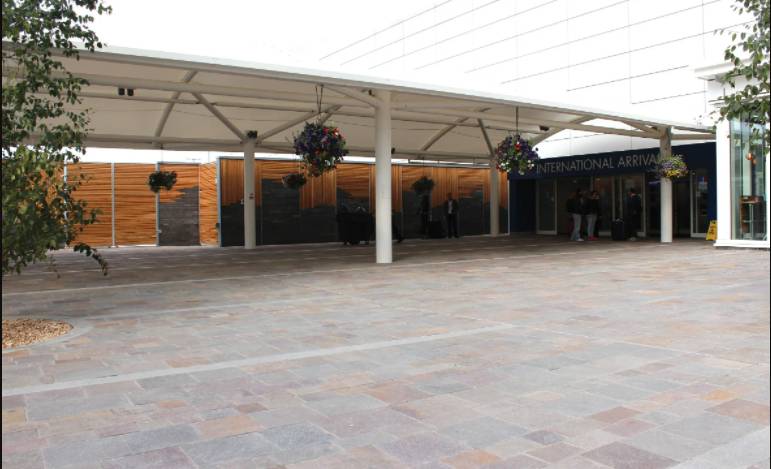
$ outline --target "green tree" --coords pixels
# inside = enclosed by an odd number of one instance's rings
[[[76,191],[83,178],[64,178],[64,164],[77,163],[85,150],[83,143],[89,120],[87,111],[72,110],[80,103],[78,95],[86,81],[70,74],[52,52],[56,51],[65,57],[78,59],[77,41],[90,51],[103,47],[96,34],[89,29],[95,14],[109,13],[111,9],[100,0],[2,0],[3,65],[2,110],[2,273],[19,272],[28,264],[46,260],[53,261],[50,252],[71,244],[75,250],[95,259],[106,275],[107,264],[98,252],[86,243],[76,242],[76,236],[87,225],[95,222],[98,213],[76,198]]]
[[[742,32],[731,32],[731,44],[725,51],[725,59],[733,65],[733,69],[722,78],[722,82],[729,84],[732,91],[723,97],[723,106],[720,110],[720,119],[740,119],[753,123],[753,139],[763,139],[765,148],[769,148],[770,131],[761,132],[769,126],[769,79],[771,71],[769,63],[771,52],[770,40],[771,26],[769,15],[769,0],[737,0],[732,7],[740,15],[747,13],[751,14],[755,20],[745,24]],[[736,82],[740,77],[747,81],[746,86],[737,87]]]

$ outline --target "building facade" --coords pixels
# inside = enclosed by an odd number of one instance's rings
[[[750,123],[748,119],[722,120],[716,124],[716,162],[718,182],[718,218],[716,247],[744,247],[769,249],[770,216],[769,207],[769,170],[768,165],[769,151],[762,139],[753,133],[753,127],[761,133],[770,131]],[[710,105],[716,111],[720,108],[722,96],[731,91],[720,80],[731,68],[729,64],[720,63],[696,68],[696,75],[704,80],[708,88]],[[739,79],[736,86],[741,87],[747,84]],[[770,99],[766,96],[759,99]]]
[[[661,211],[660,180],[652,173],[659,156],[659,148],[641,149],[546,159],[539,161],[533,171],[524,175],[510,174],[510,199],[512,231],[531,232],[542,234],[570,234],[571,220],[566,210],[567,200],[576,189],[598,192],[600,197],[599,236],[610,236],[611,221],[619,219],[630,222],[626,207],[629,190],[634,189],[642,198],[643,211],[636,223],[638,237],[656,237],[660,235]],[[716,219],[717,203],[715,144],[710,143],[673,146],[673,153],[683,155],[690,170],[689,177],[673,181],[672,214],[673,237],[705,238],[711,221]]]
[[[734,30],[751,20],[751,16],[739,16],[731,7],[735,0],[590,0],[447,0],[433,3],[432,7],[405,13],[402,21],[382,25],[371,34],[328,53],[323,58],[324,63],[368,74],[402,78],[413,76],[416,80],[444,83],[475,89],[624,112],[636,115],[664,117],[674,121],[710,125],[712,117],[708,84],[692,74],[696,64],[720,62],[731,35],[719,33],[724,29]],[[566,130],[538,144],[541,157],[557,157],[646,148],[652,146],[650,140]]]

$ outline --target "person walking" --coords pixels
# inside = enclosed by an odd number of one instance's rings
[[[589,241],[597,240],[595,226],[600,213],[600,197],[598,191],[592,191],[586,203],[587,238]]]
[[[459,238],[458,231],[457,215],[458,213],[458,202],[452,198],[452,194],[448,192],[446,201],[444,204],[444,212],[447,219],[447,223],[448,233],[447,237],[450,238],[454,236],[455,238]]]
[[[573,241],[583,242],[584,241],[581,237],[582,215],[585,209],[585,203],[581,189],[579,187],[567,201],[567,211],[572,216],[573,226],[570,239]]]
[[[640,227],[640,220],[642,212],[642,201],[636,189],[629,188],[626,206],[626,212],[628,220],[628,225],[629,241],[637,241],[637,233]]]

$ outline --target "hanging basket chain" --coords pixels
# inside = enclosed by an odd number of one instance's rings
[[[302,132],[295,135],[293,144],[296,155],[301,156],[305,172],[312,177],[317,177],[325,172],[333,170],[336,166],[348,152],[345,139],[337,127],[324,125],[322,113],[324,85],[315,85],[317,112],[317,118],[315,122],[306,122]]]
[[[315,88],[317,108],[317,120],[321,123],[322,115],[322,106],[323,100],[324,84],[320,85],[316,85]]]

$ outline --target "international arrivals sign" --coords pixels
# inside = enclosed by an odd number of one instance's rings
[[[659,158],[659,153],[645,152],[628,152],[608,153],[575,157],[553,158],[546,158],[537,161],[535,167],[523,176],[512,172],[511,179],[525,179],[570,176],[587,176],[601,174],[628,173],[643,173],[653,170]]]

